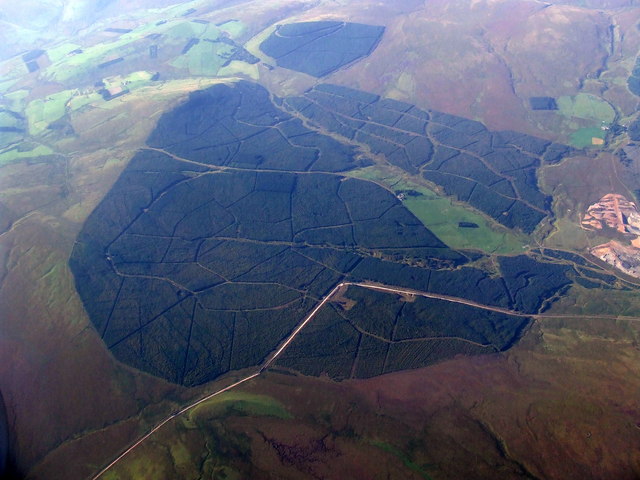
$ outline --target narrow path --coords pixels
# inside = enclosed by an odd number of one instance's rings
[[[380,291],[399,294],[419,296],[467,305],[472,307],[496,312],[519,317],[527,317],[537,319],[602,319],[632,321],[640,321],[640,317],[619,315],[595,314],[528,314],[500,307],[485,305],[462,298],[404,288],[392,287],[363,282],[344,282],[344,285],[350,285]]]
[[[307,316],[281,345],[264,363],[261,367],[258,373],[262,372],[270,366],[282,353],[301,331],[313,318],[318,312],[341,287],[352,284],[348,282],[341,282],[334,287],[324,298]]]
[[[179,416],[200,404],[216,396],[226,392],[254,378],[261,373],[257,372],[209,395],[187,406],[175,413],[171,415],[158,424],[146,434],[138,440],[123,452],[97,474],[93,478],[94,480],[99,478],[112,467],[144,442],[148,438],[174,418]]]
[[[640,321],[640,317],[630,317],[610,315],[538,314],[528,314],[504,308],[477,303],[467,299],[406,288],[388,286],[365,282],[355,282],[343,281],[338,284],[321,300],[280,345],[263,363],[256,372],[243,378],[228,386],[218,390],[186,406],[164,419],[143,436],[125,450],[90,480],[96,480],[103,476],[106,472],[139,446],[147,439],[170,421],[212,398],[235,388],[255,378],[271,366],[307,325],[341,288],[352,286],[394,294],[418,296],[461,304],[476,308],[519,317],[527,317],[535,319],[584,319],[591,318],[636,321]]]
[[[184,407],[163,420],[124,451],[109,464],[94,476],[93,475],[92,480],[97,480],[122,459],[138,447],[148,438],[173,419],[183,414],[204,402],[216,396],[226,392],[258,376],[274,362],[294,339],[299,333],[313,318],[318,312],[335,294],[338,290],[347,284],[345,281],[335,286],[304,319],[279,347],[263,364],[257,372],[245,377],[230,385],[214,392]]]
[[[418,296],[461,304],[477,308],[520,317],[533,317],[534,315],[524,313],[500,307],[486,305],[462,298],[410,289],[397,287],[391,287],[370,283],[344,282],[348,285],[357,286],[373,290],[397,294]]]

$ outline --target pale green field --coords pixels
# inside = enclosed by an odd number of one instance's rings
[[[215,397],[199,405],[192,410],[184,421],[187,426],[216,417],[223,416],[228,413],[249,415],[254,416],[269,416],[286,419],[293,417],[279,401],[269,396],[247,393],[239,391],[231,391]]]
[[[220,43],[203,42],[202,41],[191,48],[187,54],[176,57],[171,63],[173,67],[187,69],[191,75],[200,76],[215,76],[218,72],[226,60],[219,55],[233,52],[234,47]]]
[[[375,181],[389,187],[396,193],[406,190],[413,190],[419,192],[420,196],[406,195],[403,203],[422,223],[445,243],[453,249],[470,249],[499,254],[520,253],[526,248],[527,241],[524,236],[518,236],[505,229],[492,225],[489,220],[480,214],[456,204],[451,199],[441,196],[424,186],[403,178],[396,177],[385,172],[378,167],[374,166],[346,173],[352,176]],[[468,222],[477,224],[479,228],[462,228],[458,226],[459,222]]]
[[[242,61],[233,60],[230,64],[225,67],[221,68],[218,72],[218,76],[225,77],[231,76],[235,76],[240,74],[245,75],[257,81],[259,78],[259,70],[257,65],[252,65]]]
[[[584,93],[580,93],[574,96],[562,96],[557,99],[558,109],[558,114],[566,117],[568,123],[567,128],[572,132],[569,137],[570,144],[578,148],[585,148],[595,146],[593,142],[593,138],[604,139],[606,135],[606,131],[602,130],[602,126],[610,125],[615,119],[616,113],[612,106],[604,100],[596,96]]]
[[[48,147],[43,145],[38,145],[34,149],[27,151],[10,150],[2,153],[0,153],[0,165],[8,164],[9,163],[26,158],[30,158],[49,155],[56,153]]]
[[[603,131],[600,127],[589,127],[587,128],[582,128],[578,130],[571,134],[570,139],[570,143],[574,146],[578,148],[594,147],[593,139],[596,138],[600,139],[604,139],[607,131]]]
[[[4,112],[0,111],[0,126],[3,127],[18,127],[20,123],[20,121],[12,115],[6,112]]]
[[[25,107],[25,101],[29,94],[28,90],[21,89],[10,93],[5,94],[3,98],[4,100],[4,104],[11,110],[15,112],[22,112]]]
[[[245,33],[247,29],[245,25],[241,21],[235,20],[230,20],[218,26],[220,29],[225,31],[234,39]]]
[[[67,56],[69,52],[75,50],[79,46],[69,43],[60,44],[47,52],[53,64],[44,71],[45,77],[51,81],[63,83],[81,75],[88,70],[95,69],[97,64],[122,56],[135,55],[136,49],[132,44],[144,38],[151,33],[159,33],[164,34],[175,41],[185,41],[190,38],[210,39],[214,40],[220,37],[220,29],[213,24],[201,24],[185,20],[178,20],[159,25],[155,23],[147,23],[129,32],[112,39],[87,48],[83,48],[81,53]]]
[[[67,108],[67,104],[73,95],[73,91],[69,90],[66,90],[49,95],[43,99],[37,99],[30,102],[26,108],[25,113],[27,117],[29,126],[29,133],[34,136],[41,134],[46,130],[49,124],[59,119],[65,115]]]
[[[62,61],[66,56],[66,55],[75,50],[80,48],[80,45],[72,43],[63,43],[47,50],[47,53],[52,63],[56,63]]]
[[[12,79],[8,80],[0,82],[0,93],[4,92],[10,88],[17,82],[17,79]]]
[[[615,112],[611,105],[602,99],[593,95],[582,93],[572,96],[562,96],[557,99],[558,112],[565,116],[597,121],[599,122],[610,123],[615,119]]]
[[[124,85],[130,92],[149,85],[154,74],[148,71],[137,71],[126,75],[112,77],[104,79],[105,87],[109,88],[121,85]],[[94,99],[101,99],[100,94]]]
[[[220,37],[220,29],[212,24],[206,24],[196,23],[189,21],[183,21],[176,24],[172,24],[168,23],[162,26],[170,25],[174,25],[167,29],[165,33],[170,36],[183,38],[186,39],[195,38],[215,40]]]

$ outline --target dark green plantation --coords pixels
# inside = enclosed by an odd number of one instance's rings
[[[490,132],[481,123],[455,116],[434,111],[424,111],[408,104],[339,86],[322,84],[307,92],[301,97],[286,99],[286,105],[308,119],[312,123],[344,137],[349,141],[367,146],[373,154],[383,155],[392,164],[412,174],[419,174],[439,186],[448,194],[456,197],[490,216],[503,225],[531,233],[545,216],[549,215],[550,199],[538,189],[536,169],[544,162],[554,163],[570,152],[571,148],[527,135],[509,131]]]
[[[499,257],[501,277],[493,277],[483,270],[467,267],[450,270],[431,270],[370,258],[365,259],[353,270],[353,276],[358,280],[389,284],[444,295],[463,298],[490,306],[506,308],[529,314],[536,314],[543,305],[544,300],[571,283],[566,274],[572,269],[566,265],[541,263],[525,255],[513,257]]]
[[[357,60],[370,54],[376,47],[384,32],[384,27],[363,24],[332,21],[317,21],[281,25],[259,46],[262,51],[277,61],[278,66],[305,73],[317,77],[323,77]]]
[[[323,297],[342,281],[379,283],[468,299],[483,304],[535,315],[549,299],[570,284],[576,270],[568,264],[541,263],[526,255],[499,258],[500,277],[467,265],[480,254],[452,251],[409,212],[395,195],[373,182],[345,177],[341,172],[367,165],[354,147],[315,132],[272,102],[268,92],[255,84],[240,82],[233,85],[220,84],[191,95],[189,100],[161,118],[146,147],[137,153],[105,199],[90,216],[78,238],[70,261],[76,284],[94,326],[117,359],[178,384],[201,384],[228,371],[260,364]],[[283,365],[310,373],[326,368],[312,359],[330,356],[335,378],[360,377],[429,364],[459,354],[479,354],[506,349],[517,340],[528,319],[437,300],[418,299],[405,305],[392,296],[351,287],[348,294],[356,306],[344,312],[334,305],[323,308],[282,360]],[[534,138],[514,136],[511,140],[542,155],[550,147]],[[382,112],[418,111],[411,106],[375,98]],[[421,145],[424,158],[432,158],[440,147],[430,147],[427,137],[402,133]],[[405,123],[423,117],[453,120],[440,114],[422,112],[405,117]],[[348,101],[358,110],[370,94],[355,92]],[[543,205],[545,198],[532,187],[526,195]],[[536,176],[533,158],[522,174]],[[484,132],[479,124],[457,119],[471,129]],[[529,203],[513,200],[526,210]],[[307,100],[287,99],[288,104]]]
[[[631,140],[636,141],[640,141],[640,119],[636,119],[629,125],[628,130],[629,136]],[[640,84],[640,79],[639,82]]]
[[[558,108],[556,101],[553,97],[530,97],[529,102],[532,110],[557,110]]]
[[[345,295],[347,299],[355,302],[351,308],[334,303],[300,334],[278,361],[279,365],[313,375],[326,372],[334,379],[365,378],[395,371],[419,367],[450,358],[455,354],[480,354],[506,350],[518,339],[521,332],[530,321],[526,318],[499,313],[441,300],[418,297],[407,299],[391,294],[351,286]]]
[[[557,260],[566,262],[573,265],[573,278],[576,283],[586,288],[613,289],[617,289],[626,290],[630,289],[630,285],[620,282],[617,277],[603,272],[593,264],[580,255],[570,252],[547,249],[542,250],[534,250],[534,252],[552,260]]]
[[[640,96],[640,56],[638,56],[633,70],[627,81],[628,89],[633,93],[638,96]]]
[[[21,115],[8,109],[0,107],[0,148],[4,148],[9,146],[22,140],[27,129],[27,120]]]

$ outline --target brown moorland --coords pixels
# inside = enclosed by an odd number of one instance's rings
[[[557,140],[569,132],[558,132],[559,121],[554,112],[531,112],[528,97],[569,95],[581,90],[587,79],[597,79],[610,54],[611,42],[609,26],[622,11],[605,12],[564,5],[548,5],[533,1],[511,2],[500,1],[494,2],[436,1],[408,15],[375,18],[387,26],[387,38],[368,59],[330,77],[330,81],[410,101],[420,106],[481,120],[491,129],[513,129]],[[354,17],[357,21],[372,14],[354,12],[362,2],[353,2]],[[388,58],[402,58],[402,63],[388,62]],[[620,28],[634,30],[634,26],[621,23]],[[328,13],[320,7],[317,12]]]
[[[165,429],[114,467],[104,478],[164,477],[196,478],[203,473],[225,472],[233,478],[418,478],[453,479],[460,478],[631,479],[640,476],[640,405],[637,394],[640,384],[637,365],[640,360],[638,323],[632,321],[547,319],[532,328],[520,345],[507,353],[471,358],[462,357],[427,368],[391,374],[365,380],[352,380],[336,383],[326,379],[286,375],[279,372],[268,372],[222,400],[208,404],[167,425]]]

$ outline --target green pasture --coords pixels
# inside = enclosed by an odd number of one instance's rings
[[[562,116],[592,120],[600,122],[609,123],[613,122],[615,118],[615,111],[609,103],[598,97],[593,95],[582,93],[572,96],[562,96],[557,99],[558,111]]]
[[[207,24],[196,23],[191,21],[180,21],[182,22],[170,24],[168,23],[164,25],[172,25],[164,32],[169,36],[187,39],[194,38],[216,40],[220,35],[220,29],[214,25],[209,23]]]
[[[61,118],[68,112],[77,110],[90,103],[102,100],[102,96],[94,92],[85,95],[78,92],[78,90],[65,90],[47,96],[46,98],[34,100],[27,105],[25,112],[28,121],[29,129],[29,133],[34,136],[43,133],[51,123]]]
[[[236,20],[230,20],[218,26],[220,29],[228,33],[234,39],[245,33],[247,29],[244,23],[240,21]]]
[[[449,198],[441,196],[424,186],[386,172],[378,167],[374,166],[352,171],[347,174],[360,178],[371,180],[384,185],[394,190],[397,194],[403,191],[412,190],[421,194],[418,196],[406,195],[402,204],[411,211],[422,223],[445,243],[453,249],[470,249],[499,254],[521,253],[526,243],[524,238],[499,227],[495,227],[483,216],[471,210],[455,204]],[[479,228],[461,228],[457,225],[461,222],[476,223]]]
[[[80,94],[79,90],[71,89],[48,95],[44,98],[31,101],[27,106],[25,110],[25,114],[27,118],[29,127],[29,133],[34,136],[43,133],[51,123],[61,118],[68,112],[75,111],[90,103],[103,100],[101,96],[95,92],[88,94]]]
[[[20,141],[23,137],[23,132],[4,131],[0,131],[0,149]],[[22,122],[16,117],[5,111],[0,111],[0,127],[20,129],[22,128]]]
[[[232,53],[232,47],[224,44],[214,44],[205,40],[217,40],[220,36],[221,30],[213,24],[203,24],[181,19],[172,21],[159,25],[155,23],[148,23],[108,41],[82,49],[83,52],[68,56],[70,52],[80,47],[71,43],[65,43],[55,47],[48,51],[49,56],[53,64],[45,70],[45,77],[52,81],[63,83],[97,68],[97,65],[113,58],[134,56],[139,55],[141,51],[147,52],[146,48],[136,47],[135,43],[152,33],[159,33],[165,35],[165,41],[174,44],[186,43],[189,39],[195,38],[201,41],[192,47],[187,54],[179,56],[170,64],[175,67],[188,69],[192,75],[215,75],[225,61],[218,56]],[[239,29],[232,24],[231,28]]]
[[[66,105],[72,96],[71,91],[67,90],[49,95],[43,99],[36,99],[29,103],[25,111],[28,121],[30,134],[35,136],[45,131],[49,124],[65,115],[66,111]]]
[[[607,132],[600,127],[609,125],[615,121],[616,113],[612,106],[604,100],[594,95],[584,93],[580,93],[574,96],[562,96],[557,99],[558,110],[558,114],[566,117],[569,122],[569,127],[572,131],[569,138],[570,143],[575,147],[580,148],[584,148],[593,146],[592,138],[604,139]]]
[[[190,49],[187,54],[181,55],[175,58],[171,63],[172,66],[183,69],[188,69],[191,75],[200,76],[215,76],[218,72],[226,60],[222,56],[226,54],[231,55],[234,50],[233,46],[221,43],[213,43],[205,41],[201,41]]]
[[[49,58],[52,63],[56,63],[62,61],[69,53],[73,51],[81,48],[81,46],[73,43],[64,43],[48,49],[47,54]]]
[[[606,132],[599,127],[588,127],[586,128],[582,128],[574,132],[570,136],[570,142],[574,147],[581,148],[585,148],[593,146],[593,138],[605,139]]]
[[[132,44],[152,33],[162,33],[174,41],[181,41],[192,38],[216,40],[220,35],[220,31],[215,25],[194,23],[188,20],[171,21],[161,25],[150,23],[141,26],[110,41],[106,41],[99,44],[82,49],[82,53],[66,56],[72,51],[80,47],[76,44],[66,43],[62,44],[48,51],[49,56],[53,64],[45,70],[46,77],[52,81],[63,83],[88,71],[97,68],[97,65],[112,58],[132,56],[136,54],[136,47]]]
[[[22,150],[14,148],[0,153],[0,165],[8,164],[22,159],[50,155],[55,152],[48,147],[43,145],[36,145],[33,149],[29,150]]]
[[[259,73],[258,66],[247,63],[243,61],[234,60],[230,62],[227,66],[223,67],[218,71],[217,75],[221,77],[227,77],[236,76],[242,74],[253,79],[257,81],[259,78]]]
[[[103,80],[105,84],[105,88],[110,88],[120,86],[122,83],[130,92],[140,88],[147,86],[153,77],[154,73],[147,71],[137,71],[126,75],[110,77]],[[102,96],[96,95],[94,99],[88,100],[85,104],[94,100],[99,100]],[[76,107],[74,102],[74,109],[80,108]],[[85,97],[92,97],[90,96],[82,96]]]
[[[123,35],[112,42],[105,42],[86,48],[82,49],[82,52],[67,57],[67,47],[61,50],[57,62],[52,60],[53,64],[44,71],[45,77],[52,81],[63,83],[75,77],[80,76],[88,71],[95,69],[97,65],[108,60],[110,56],[116,58],[131,52],[125,48],[130,43],[139,38],[139,36],[131,36],[131,34]]]

